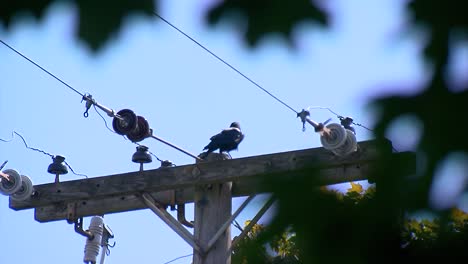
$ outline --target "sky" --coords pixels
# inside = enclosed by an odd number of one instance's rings
[[[235,158],[320,147],[319,137],[310,126],[303,133],[302,125],[294,112],[282,105],[159,19],[130,18],[120,32],[96,55],[74,37],[76,12],[72,6],[61,4],[49,8],[43,21],[36,23],[28,17],[18,20],[8,31],[0,24],[0,38],[82,93],[91,93],[98,103],[115,110],[128,108],[145,117],[156,135],[196,155],[200,153],[211,137],[234,121],[239,122],[246,137],[237,150],[230,153]],[[367,106],[373,97],[397,93],[414,94],[425,80],[427,67],[420,58],[422,36],[419,32],[406,29],[407,18],[401,1],[385,0],[368,2],[336,0],[327,6],[332,15],[331,29],[318,29],[309,24],[300,25],[293,34],[298,48],[292,51],[280,38],[274,36],[264,39],[256,49],[249,49],[241,39],[239,30],[226,22],[211,28],[203,22],[203,13],[214,1],[162,1],[158,13],[279,98],[298,111],[311,106],[311,119],[318,121],[334,118],[332,122],[338,122],[337,117],[327,110],[312,108],[317,106],[329,108],[343,116],[351,116],[358,123],[371,127],[375,119],[374,110]],[[93,177],[136,171],[140,165],[130,162],[136,146],[122,137],[110,132],[101,117],[91,108],[88,119],[83,117],[85,109],[80,96],[4,46],[0,44],[0,139],[12,139],[12,130],[20,133],[30,146],[54,155],[63,155],[75,172]],[[82,263],[85,238],[74,232],[73,226],[64,221],[39,223],[34,220],[34,210],[15,211],[8,208],[8,197],[0,195],[0,232],[2,236],[2,253],[0,263]],[[149,210],[106,215],[104,219],[114,232],[116,244],[104,263],[150,263],[161,264],[192,252],[191,247]],[[55,176],[47,173],[47,167],[52,161],[49,156],[25,148],[18,136],[8,143],[0,142],[0,162],[9,161],[5,168],[14,169],[31,178],[34,184],[51,183]],[[193,158],[152,139],[142,141],[159,159],[170,160],[177,165],[194,164]],[[397,150],[412,150],[419,138],[404,136],[397,129],[388,135]],[[256,198],[237,219],[241,223],[252,218],[265,201],[265,195]],[[372,139],[372,133],[357,126],[357,141]],[[64,181],[83,178],[70,172],[60,178]],[[170,263],[192,263],[190,256]],[[157,169],[161,164],[155,160],[146,169]],[[238,197],[233,202],[233,211],[244,200]],[[188,206],[188,219],[193,219],[193,206]],[[419,128],[409,125],[403,127],[411,132]],[[90,218],[84,218],[84,226],[88,227]],[[113,119],[104,115],[109,126]],[[342,184],[339,188],[346,189],[350,184]],[[232,227],[234,237],[237,231]]]

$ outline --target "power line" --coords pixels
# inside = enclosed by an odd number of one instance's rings
[[[221,58],[213,52],[181,30],[177,27],[165,19],[155,12],[153,10],[153,14],[160,19],[170,26],[189,39],[207,52],[217,59],[236,72],[250,82],[260,89],[279,102],[289,109],[298,114],[298,112],[294,109],[267,90],[247,76],[230,64]]]
[[[341,119],[345,118],[345,117],[337,113],[330,108],[326,107],[316,106],[310,106],[306,108],[309,109],[322,109],[327,110],[336,116],[341,120]],[[361,127],[371,132],[373,132],[375,131],[359,123],[353,122],[351,123],[357,126]]]
[[[290,106],[257,83],[230,64],[221,58],[209,49],[193,38],[171,23],[160,15],[153,11],[153,14],[160,19],[177,31],[183,35],[203,49],[211,55],[239,74],[260,89],[285,106],[297,114],[299,113],[294,109]],[[317,109],[325,109],[336,115],[337,117],[342,118],[344,117],[335,112],[329,108],[325,107],[314,107]],[[373,130],[359,123],[352,122],[354,125],[359,126],[369,131],[373,132]]]
[[[182,256],[176,258],[162,264],[168,264],[173,262],[179,259],[180,259],[192,256],[194,254],[190,254]]]
[[[10,49],[34,65],[39,68],[43,71],[63,84],[76,93],[83,97],[84,95],[84,94],[80,92],[53,74],[35,62],[24,55],[20,52],[15,49],[0,39],[0,42]]]
[[[71,170],[74,175],[81,176],[87,178],[88,178],[88,176],[84,174],[76,173],[70,165],[65,161],[64,160],[65,165]]]
[[[43,150],[37,148],[31,147],[28,145],[25,139],[22,135],[15,131],[13,131],[12,134],[12,138],[9,140],[5,140],[0,138],[0,141],[5,142],[11,142],[14,138],[14,136],[15,134],[20,137],[23,143],[26,148],[34,151],[39,152],[52,158],[55,156]],[[87,178],[88,178],[88,176],[84,174],[76,173],[70,165],[65,161],[64,160],[65,165],[71,170],[74,175],[81,176]]]
[[[96,105],[93,104],[93,106],[98,115],[99,115],[104,122],[107,129],[113,133],[117,134],[114,130],[109,127],[107,122],[102,114],[97,110]]]
[[[54,157],[53,155],[40,149],[35,148],[31,147],[29,147],[24,138],[24,137],[15,131],[13,133],[19,136],[23,142],[26,148],[31,150],[39,152],[52,158]]]
[[[10,142],[14,139],[14,135],[12,131],[11,135],[11,139],[7,140],[0,138],[0,141],[5,142]]]

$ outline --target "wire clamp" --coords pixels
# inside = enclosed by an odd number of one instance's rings
[[[310,112],[306,110],[302,109],[302,111],[298,113],[297,112],[297,117],[300,117],[301,119],[302,124],[303,122],[303,126],[302,131],[304,132],[306,131],[305,122],[307,121],[307,117],[310,116]]]
[[[85,108],[86,106],[86,110],[83,114],[83,115],[86,119],[89,115],[88,112],[91,106],[95,104],[96,104],[95,100],[93,99],[91,94],[87,94],[83,95],[81,102],[86,101]]]

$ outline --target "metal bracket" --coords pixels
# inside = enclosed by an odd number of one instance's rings
[[[94,239],[94,235],[91,232],[83,230],[83,217],[79,217],[74,223],[74,229],[77,233],[82,235],[86,237],[90,240],[92,240]]]
[[[143,193],[142,198],[143,202],[159,217],[172,229],[183,239],[195,250],[201,255],[205,255],[204,251],[196,241],[193,235],[186,229],[171,215],[167,211],[163,209],[163,207],[156,202],[151,195],[147,193]]]
[[[67,206],[67,222],[70,224],[72,224],[76,222],[77,221],[76,214],[76,210],[77,204],[73,202],[74,203],[68,203]]]
[[[89,108],[93,105],[99,108],[105,112],[109,117],[114,117],[120,120],[123,120],[123,118],[117,114],[116,115],[113,109],[110,109],[104,106],[99,104],[95,99],[93,99],[91,94],[86,94],[82,97],[82,101],[86,101],[86,110],[84,113],[84,117],[87,117]]]
[[[297,117],[300,117],[301,121],[303,124],[303,131],[305,131],[305,124],[306,122],[313,126],[314,127],[314,131],[319,133],[321,134],[325,132],[326,136],[327,135],[329,131],[326,129],[325,124],[328,122],[322,123],[318,123],[310,119],[308,116],[310,116],[310,112],[306,110],[303,109],[300,113],[297,113]]]
[[[193,222],[190,221],[190,222],[186,220],[185,215],[185,204],[177,204],[177,220],[182,224],[190,228],[193,228],[194,226]]]

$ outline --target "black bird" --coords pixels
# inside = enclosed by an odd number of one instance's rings
[[[238,148],[238,146],[241,142],[243,140],[244,136],[240,129],[240,126],[238,122],[233,122],[228,129],[224,129],[219,133],[215,135],[210,138],[211,142],[202,149],[207,151],[202,158],[204,158],[210,153],[218,149],[220,153],[226,152],[229,154],[230,151]]]

